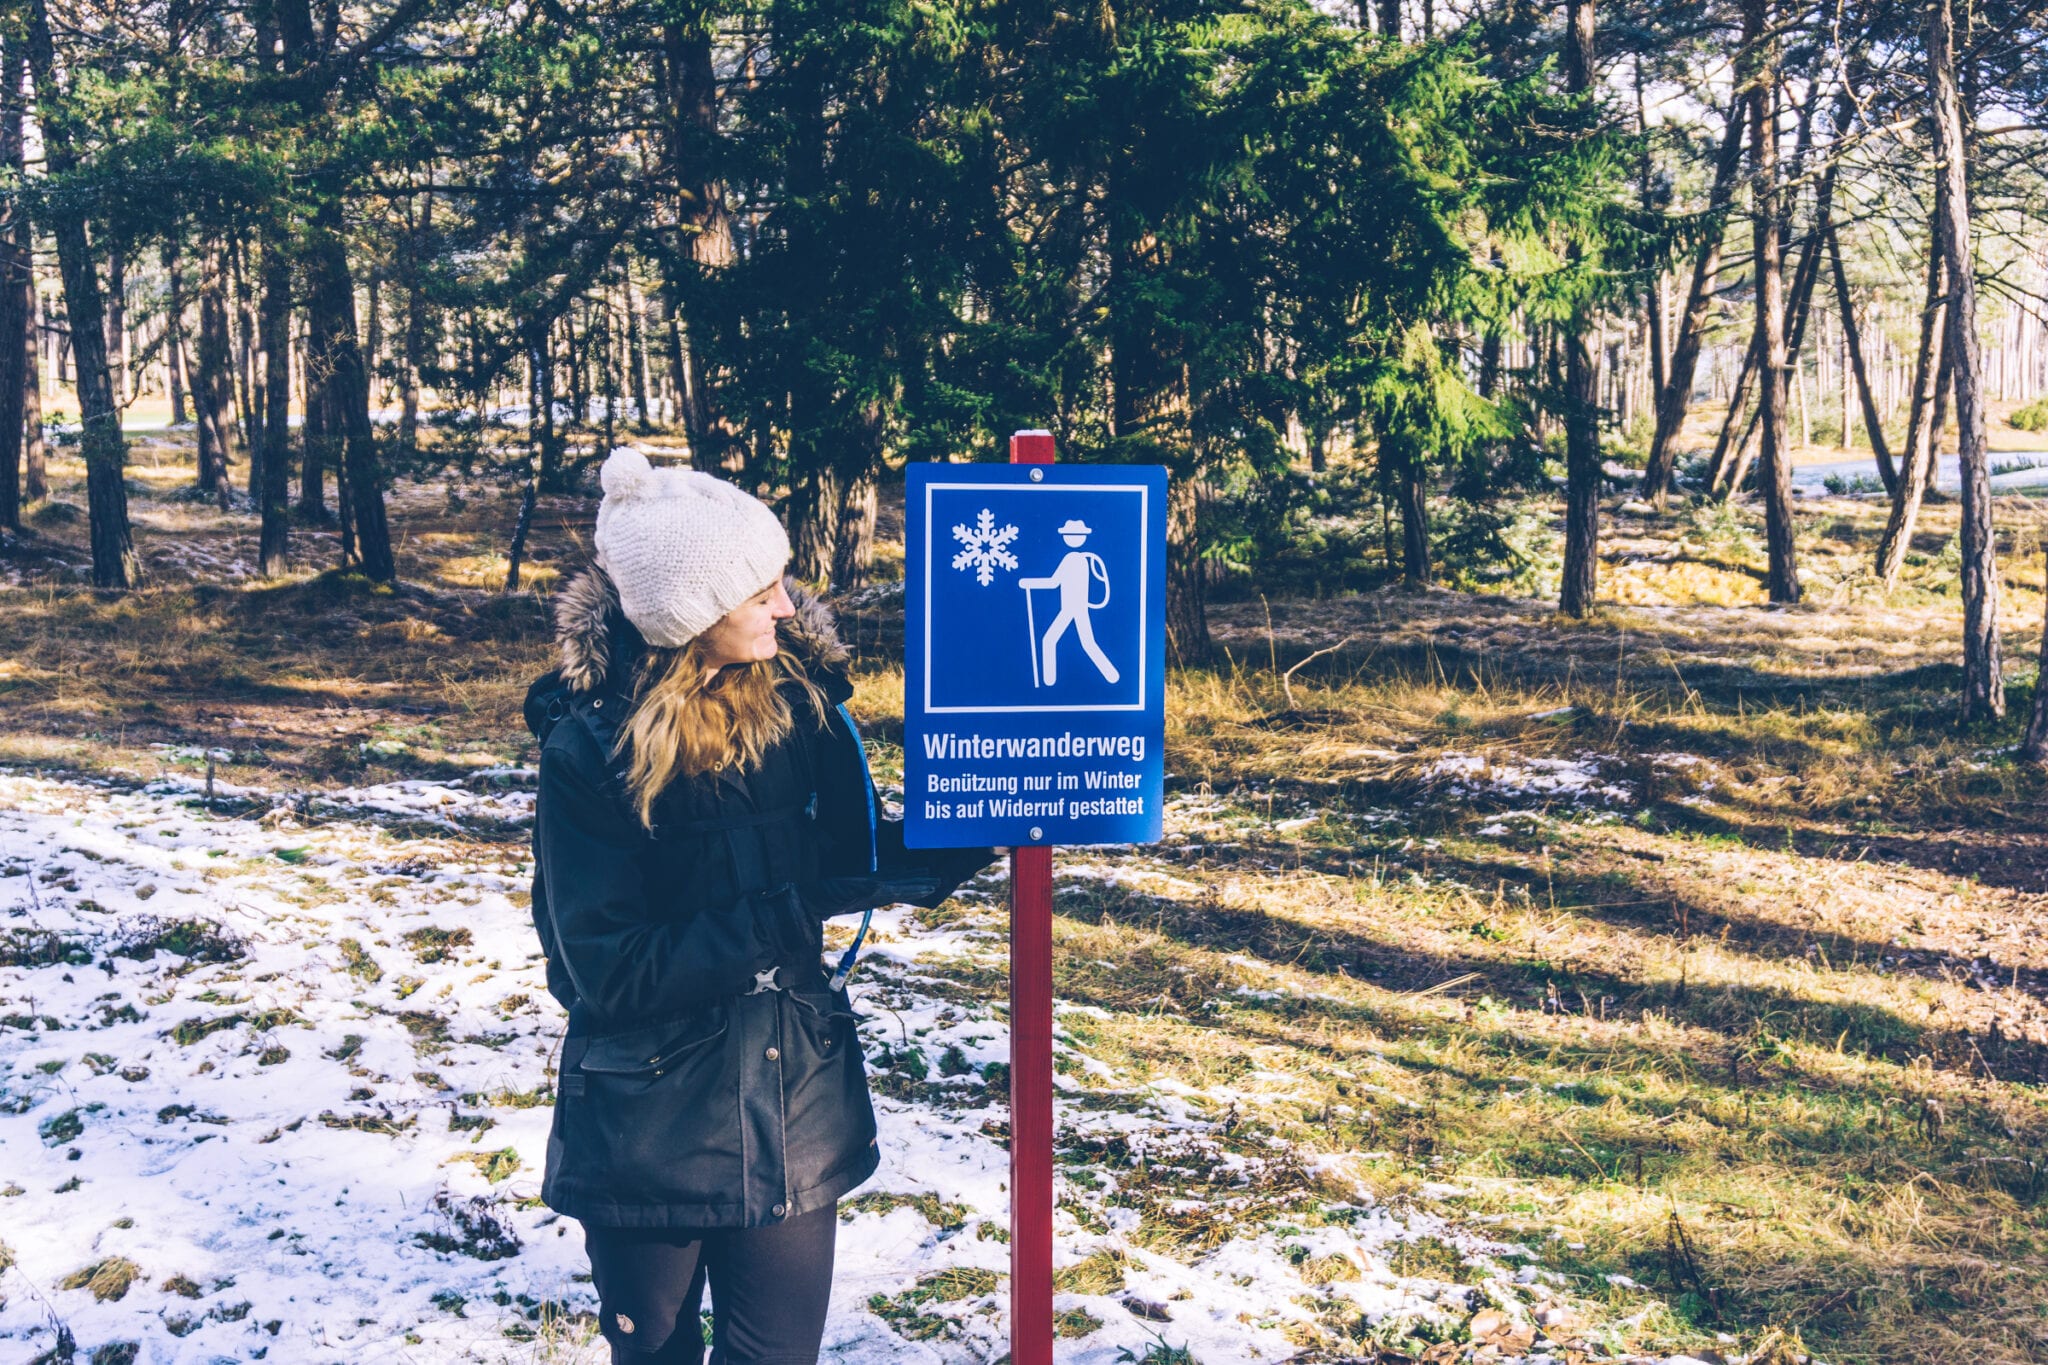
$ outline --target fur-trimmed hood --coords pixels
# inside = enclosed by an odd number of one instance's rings
[[[632,667],[648,646],[624,615],[615,586],[602,568],[593,566],[578,575],[556,599],[554,613],[560,683],[570,693],[581,694],[603,689],[608,683],[621,690],[630,685]],[[844,674],[851,653],[839,637],[833,612],[823,601],[790,578],[784,584],[797,613],[778,627],[784,645],[809,673]]]

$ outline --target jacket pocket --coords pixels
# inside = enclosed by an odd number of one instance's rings
[[[785,1011],[783,1073],[788,1185],[792,1191],[814,1190],[868,1157],[877,1133],[857,1030],[860,1017],[851,1008],[843,991],[834,993],[787,991],[789,1006]]]
[[[795,1014],[812,1048],[829,1058],[849,1050],[858,1057],[857,1025],[863,1017],[852,1009],[844,989],[837,992],[789,991],[788,996],[795,1008]]]
[[[725,1204],[737,1202],[745,1167],[739,1108],[738,1063],[731,1046],[729,1009],[723,1004],[681,1019],[590,1039],[575,1068],[583,1090],[571,1101],[566,1085],[557,1115],[563,1174],[589,1196],[607,1202],[665,1208],[681,1216],[714,1218]]]
[[[725,1007],[719,1006],[685,1020],[645,1026],[638,1029],[592,1038],[581,1060],[579,1069],[587,1074],[630,1076],[661,1076],[691,1054],[721,1039],[730,1025]]]

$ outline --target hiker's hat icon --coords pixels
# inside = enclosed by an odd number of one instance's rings
[[[1059,529],[1059,534],[1063,536],[1086,536],[1092,533],[1091,528],[1078,518],[1069,518]]]

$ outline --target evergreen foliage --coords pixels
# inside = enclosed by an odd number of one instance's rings
[[[1756,367],[1740,360],[1755,308],[1743,205],[1775,205],[1784,261],[1782,325],[1804,434],[1906,417],[1906,440],[1870,442],[1902,505],[1880,577],[1912,527],[1924,418],[1948,411],[1940,325],[1919,328],[1925,383],[1907,384],[1910,320],[1933,316],[1886,260],[1936,256],[1924,10],[1893,2],[1842,13],[1789,0],[1698,6],[1336,6],[1300,0],[1139,0],[1078,8],[985,0],[552,0],[534,5],[214,0],[159,10],[121,0],[16,0],[0,42],[47,155],[6,175],[17,225],[44,256],[93,257],[38,291],[57,328],[98,306],[107,314],[109,403],[186,371],[202,431],[201,490],[228,498],[228,463],[263,514],[264,571],[290,567],[289,518],[339,519],[344,563],[385,579],[399,572],[381,496],[388,481],[454,465],[527,491],[569,491],[611,444],[665,429],[687,439],[692,458],[780,502],[804,577],[856,588],[870,575],[878,487],[908,460],[995,458],[1013,428],[1051,426],[1065,459],[1162,462],[1174,470],[1170,623],[1182,658],[1205,652],[1204,600],[1270,573],[1332,591],[1390,578],[1536,582],[1521,527],[1567,463],[1584,511],[1587,405],[1604,454],[1633,465],[1653,446],[1644,492],[1663,508],[1674,466],[1722,498],[1748,486]],[[1958,62],[1972,213],[1987,307],[2013,322],[2016,371],[2048,350],[2019,338],[2040,285],[2026,224],[2040,201],[2036,12],[2002,4],[1962,13]],[[136,567],[116,478],[123,454],[95,421],[97,581],[118,587]],[[1766,184],[1745,160],[1740,74],[1778,111]],[[1701,387],[1728,410],[1711,456],[1677,449]],[[0,437],[0,474],[25,489],[28,465]],[[1810,368],[1842,401],[1808,403]],[[1830,240],[1847,268],[1818,268]]]

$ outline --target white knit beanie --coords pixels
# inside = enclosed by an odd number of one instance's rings
[[[683,468],[654,468],[640,451],[620,446],[607,458],[600,472],[604,496],[598,513],[595,536],[598,562],[614,582],[626,617],[652,646],[680,647],[707,630],[734,608],[779,579],[792,555],[786,532],[771,509],[752,495],[710,474]]]

